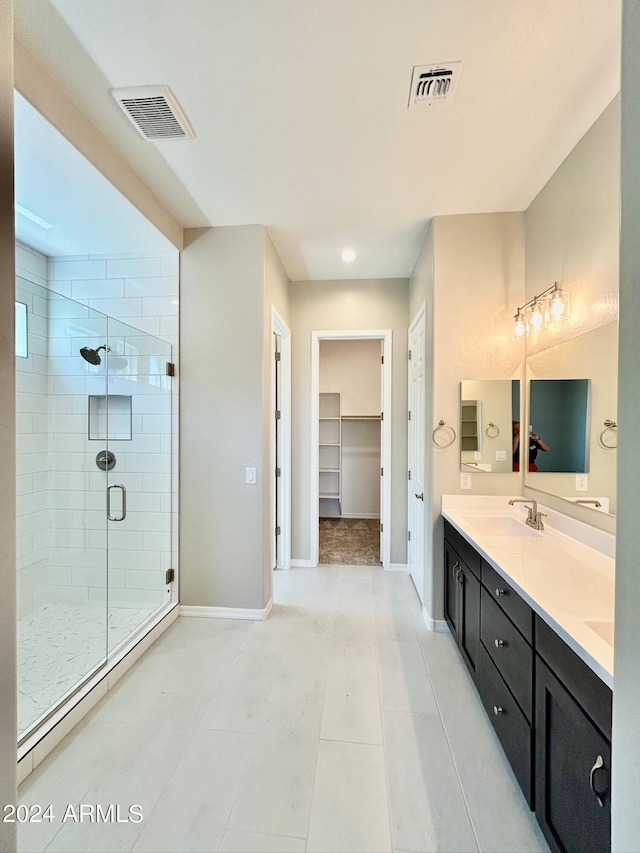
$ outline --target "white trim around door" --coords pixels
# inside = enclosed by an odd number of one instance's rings
[[[280,355],[279,392],[279,416],[277,435],[278,446],[276,449],[276,415],[275,370],[271,372],[270,461],[270,516],[271,566],[280,569],[291,569],[291,331],[273,305],[271,309],[272,323],[272,338],[279,337]],[[279,523],[281,540],[279,549],[275,548],[275,527]],[[272,344],[272,369],[275,361],[275,346]],[[276,478],[276,458],[281,475]],[[276,498],[278,506],[279,519],[276,519]]]
[[[312,331],[311,336],[311,411],[310,436],[311,440],[310,513],[310,538],[311,548],[310,561],[313,566],[317,566],[319,559],[319,381],[320,340],[381,340],[383,357],[382,372],[383,379],[381,437],[381,466],[384,472],[382,477],[380,518],[382,526],[381,541],[381,554],[383,568],[388,571],[391,567],[390,553],[391,501],[391,440],[392,330],[364,330]]]

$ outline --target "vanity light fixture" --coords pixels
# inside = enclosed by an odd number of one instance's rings
[[[514,318],[514,339],[521,339],[528,335],[545,329],[548,323],[560,322],[570,318],[570,298],[568,292],[563,290],[556,281],[553,286],[535,296],[524,305],[518,308]]]

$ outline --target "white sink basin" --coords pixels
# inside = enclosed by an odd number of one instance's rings
[[[614,622],[607,620],[584,620],[586,625],[609,644],[613,647],[614,641]]]
[[[510,515],[499,516],[493,515],[487,515],[485,516],[465,516],[464,520],[471,526],[481,534],[493,536],[524,537],[538,537],[542,534]]]

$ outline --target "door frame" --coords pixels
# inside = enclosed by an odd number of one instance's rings
[[[381,544],[382,565],[385,570],[390,570],[392,457],[391,453],[392,389],[392,329],[384,330],[327,330],[311,332],[311,388],[310,457],[311,461],[310,492],[310,538],[311,548],[310,561],[312,566],[317,566],[319,561],[319,392],[320,344],[321,340],[381,340],[383,344],[383,358],[382,371],[383,379],[382,412],[386,415],[381,424],[381,466],[384,471],[381,487],[381,496],[380,519],[382,525]]]
[[[269,449],[270,461],[269,468],[270,496],[270,540],[271,566],[280,569],[291,569],[291,332],[287,324],[272,304],[271,309],[271,350],[270,383]],[[278,434],[279,448],[278,458],[281,470],[280,484],[281,512],[281,530],[282,542],[280,563],[276,561],[275,535],[276,517],[276,484],[275,469],[276,465],[275,392],[275,334],[280,337],[280,413]]]
[[[426,532],[427,526],[426,513],[430,502],[425,498],[422,514],[422,590],[417,588],[411,569],[410,555],[412,550],[407,542],[407,562],[409,573],[412,578],[422,606],[424,607],[426,563]],[[407,336],[407,349],[411,348],[410,344],[412,334],[420,322],[424,322],[425,344],[425,396],[426,392],[426,303],[422,302],[418,310],[409,324]],[[419,420],[425,433],[425,446],[422,475],[423,493],[426,493],[426,489],[427,457],[426,432],[424,428],[426,421],[424,409],[419,415]],[[407,469],[413,471],[411,455],[411,443],[409,439],[411,430],[415,428],[415,415],[413,411],[414,418],[413,422],[408,421],[407,430]],[[407,482],[407,524],[410,531],[410,502],[412,493],[411,482]],[[409,408],[411,406],[411,367],[407,369],[407,396]]]

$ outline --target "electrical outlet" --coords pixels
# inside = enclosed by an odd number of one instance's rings
[[[472,489],[472,475],[469,473],[460,473],[460,489]]]
[[[575,487],[576,491],[584,492],[588,490],[588,475],[583,473],[584,474],[576,474],[576,480]]]
[[[480,461],[482,457],[482,455],[480,451],[474,451],[474,460],[476,461]]]
[[[507,460],[507,456],[506,451],[502,450],[501,450],[495,452],[496,461],[505,461]]]

